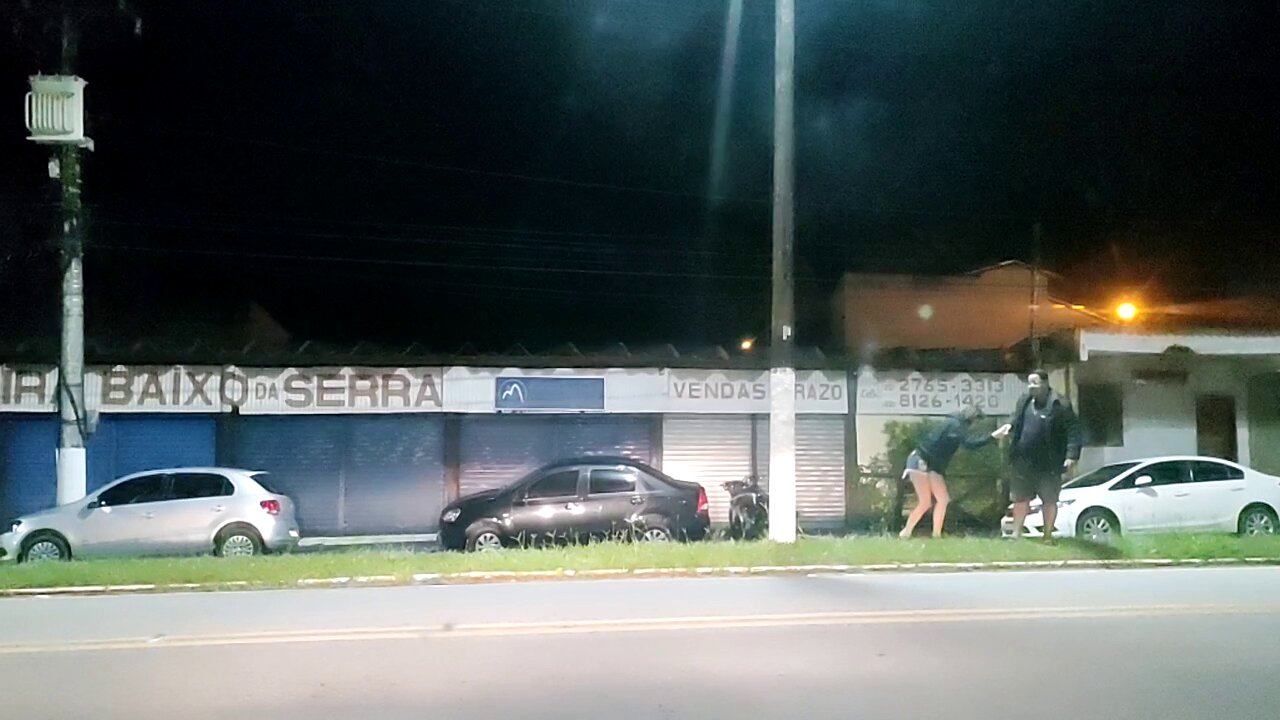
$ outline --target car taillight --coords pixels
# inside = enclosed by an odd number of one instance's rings
[[[272,499],[270,500],[264,500],[260,502],[261,508],[270,515],[278,515],[281,510],[281,503],[277,500]]]
[[[696,509],[696,514],[706,514],[708,511],[708,499],[705,488],[700,487],[699,492]]]

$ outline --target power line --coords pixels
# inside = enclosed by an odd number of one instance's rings
[[[532,238],[522,242],[508,238],[489,240],[470,238],[388,236],[309,231],[292,228],[273,228],[245,226],[185,223],[133,222],[104,218],[94,220],[99,224],[113,226],[278,236],[319,240],[344,240],[366,242],[383,242],[406,245],[427,246],[450,246],[488,250],[499,250],[503,249],[543,253],[548,252],[608,254],[621,256],[647,255],[704,257],[710,262],[720,258],[743,259],[764,259],[767,253],[628,245],[624,246],[603,246],[597,243],[558,241],[547,242]],[[597,262],[612,261],[608,258],[576,258],[574,262]]]
[[[247,222],[251,220],[280,221],[319,225],[330,224],[383,229],[429,230],[447,233],[463,233],[484,237],[490,235],[497,236],[517,247],[535,242],[536,237],[544,236],[556,238],[595,238],[606,240],[673,241],[700,243],[710,238],[690,235],[575,231],[389,222],[377,220],[358,220],[265,214],[187,213],[187,217],[224,217]],[[453,244],[466,244],[461,240],[446,238],[420,238],[401,236],[377,236],[353,233],[343,233],[285,227],[273,228],[232,223],[208,224],[163,220],[123,220],[100,214],[95,221],[103,224],[174,229],[199,229],[267,234],[275,232],[284,235],[324,239],[385,240],[408,242],[417,240]],[[604,248],[596,242],[560,240],[552,242],[537,240],[539,247],[554,247],[592,249],[624,249],[629,252],[653,252],[657,253],[739,257],[764,256],[768,253],[736,250],[708,250],[662,246],[624,245]],[[856,238],[805,235],[800,243],[800,249],[813,248],[855,250]],[[903,248],[896,247],[891,251],[874,256],[899,259],[909,257]],[[744,236],[718,238],[748,242],[751,238]],[[514,236],[535,236],[524,240]],[[864,247],[860,255],[869,256]],[[109,212],[107,206],[95,206]]]
[[[594,287],[589,290],[577,290],[505,283],[496,284],[433,280],[428,287],[422,288],[421,295],[430,296],[440,294],[491,300],[558,300],[581,305],[609,301],[629,304],[635,308],[636,299],[652,300],[687,308],[687,299],[675,293],[640,289],[634,290],[611,290]],[[719,293],[738,301],[756,300],[763,305],[765,300],[764,291],[750,291],[726,289]],[[377,275],[365,269],[354,274],[343,271],[344,280],[354,277],[385,280],[386,275]],[[279,273],[302,275],[310,275],[309,269],[298,267],[286,267],[272,270],[273,275]]]
[[[750,281],[762,281],[768,279],[763,275],[678,273],[679,272],[580,268],[563,268],[539,266],[484,265],[413,259],[365,258],[346,256],[316,256],[276,253],[225,251],[191,248],[143,246],[93,243],[93,247],[99,250],[145,252],[168,254],[181,254],[305,262],[340,263],[412,267],[429,267],[456,270],[470,270],[484,272],[512,272],[546,274],[573,274],[665,278],[697,278]]]
[[[481,169],[364,153],[358,153],[311,146],[304,146],[269,140],[234,136],[202,130],[170,128],[149,128],[150,131],[220,139],[250,145],[304,153],[381,163],[391,165],[517,181],[550,184],[575,188],[616,192],[627,192],[679,198],[757,204],[768,203],[766,198],[713,197],[700,193],[649,187],[614,184],[508,171]],[[120,124],[129,122],[113,118],[94,115],[93,120]]]
[[[706,238],[699,236],[650,233],[629,233],[484,226],[469,225],[392,222],[381,220],[358,220],[342,218],[256,213],[196,212],[183,212],[184,217],[228,218],[242,220],[259,220],[388,228],[396,228],[503,235],[521,235],[615,239],[699,241]],[[90,205],[92,207],[110,210],[106,205]]]

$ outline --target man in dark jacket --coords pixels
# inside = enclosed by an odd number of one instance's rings
[[[1011,421],[1009,457],[1012,466],[1011,499],[1013,503],[1013,538],[1021,537],[1031,501],[1038,496],[1043,506],[1044,539],[1051,539],[1057,515],[1059,493],[1064,477],[1069,477],[1080,456],[1081,441],[1077,419],[1068,401],[1049,388],[1047,372],[1037,369],[1028,376],[1028,393],[1019,400]]]

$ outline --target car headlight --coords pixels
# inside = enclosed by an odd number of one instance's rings
[[[445,523],[451,523],[455,521],[459,518],[461,512],[460,509],[454,508],[455,509],[450,509],[444,512],[442,516],[442,521]]]

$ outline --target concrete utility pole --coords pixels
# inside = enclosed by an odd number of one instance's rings
[[[790,543],[796,540],[796,458],[795,373],[793,356],[794,332],[794,102],[795,0],[776,0],[773,228],[772,321],[770,388],[769,536],[772,541]]]
[[[1041,241],[1041,224],[1037,221],[1033,227],[1033,257],[1031,271],[1031,279],[1032,283],[1030,317],[1030,345],[1033,365],[1037,368],[1041,367],[1042,358],[1039,322],[1039,315],[1041,302],[1040,289]]]
[[[141,34],[142,20],[131,13],[129,0],[84,2],[63,0],[55,7],[60,10],[61,30],[60,75],[37,75],[30,78],[31,88],[24,103],[29,140],[54,149],[49,165],[50,176],[59,180],[61,195],[60,209],[61,341],[56,398],[62,426],[56,460],[56,501],[61,504],[78,500],[86,494],[87,476],[85,442],[95,423],[85,403],[84,373],[84,304],[82,174],[81,149],[93,149],[93,141],[85,135],[84,90],[86,83],[74,74],[78,48],[80,20],[91,16],[100,18],[108,12],[131,16],[135,35]],[[50,1],[43,7],[32,6],[38,24],[55,5]]]
[[[84,400],[84,298],[80,144],[55,145],[55,160],[61,191],[61,250],[60,255],[62,316],[61,329],[61,348],[58,378],[58,401],[61,423],[60,443],[57,455],[57,478],[56,499],[59,505],[85,497],[87,485],[87,466],[85,446],[86,408]],[[78,41],[76,24],[68,5],[63,3],[61,73],[73,77]]]

